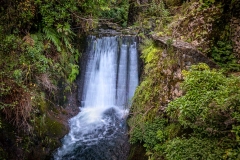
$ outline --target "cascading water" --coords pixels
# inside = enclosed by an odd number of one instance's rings
[[[54,155],[54,159],[58,160],[63,159],[70,160],[122,160],[127,159],[127,155],[129,150],[127,131],[125,122],[128,111],[129,103],[138,84],[138,58],[135,38],[130,36],[120,37],[119,36],[105,37],[98,38],[90,35],[88,42],[89,42],[86,58],[87,60],[85,70],[81,80],[83,83],[83,90],[81,98],[81,112],[70,120],[70,133],[64,137],[62,141],[63,145],[57,151]]]

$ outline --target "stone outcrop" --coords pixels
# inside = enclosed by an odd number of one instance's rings
[[[195,48],[192,44],[183,41],[177,40],[175,40],[170,37],[159,37],[155,35],[152,35],[153,39],[159,43],[159,44],[165,48],[169,46],[173,47],[177,55],[177,58],[182,61],[179,65],[182,67],[188,68],[189,67],[193,64],[196,64],[201,62],[204,63],[208,64],[211,67],[216,67],[216,64],[212,61],[206,56],[201,52]]]
[[[183,80],[182,71],[185,70],[189,70],[190,66],[196,64],[201,63],[205,63],[209,65],[211,67],[216,69],[217,65],[202,53],[189,43],[184,42],[182,41],[172,40],[171,37],[160,37],[153,35],[152,39],[153,38],[157,44],[161,46],[164,50],[163,51],[161,55],[160,53],[161,58],[159,63],[166,63],[161,65],[161,66],[165,66],[162,68],[161,74],[163,78],[162,83],[161,99],[160,110],[164,111],[168,103],[174,99],[183,95],[183,92],[180,86],[180,82],[184,81]]]
[[[239,61],[238,62],[240,65],[240,18],[234,17],[231,20],[231,29],[232,33],[231,35],[231,39],[233,43],[233,52],[235,56],[236,56]]]

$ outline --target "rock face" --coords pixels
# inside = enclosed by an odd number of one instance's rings
[[[193,64],[196,64],[201,62],[204,63],[208,64],[211,67],[216,67],[216,64],[212,61],[206,56],[201,52],[195,48],[192,44],[182,41],[178,40],[174,40],[170,37],[159,37],[155,35],[153,35],[153,39],[158,42],[159,42],[159,44],[165,48],[170,47],[168,46],[173,47],[174,51],[175,50],[177,58],[181,61],[178,65],[179,65],[182,67],[188,68],[189,67]]]
[[[238,63],[240,64],[240,17],[236,18],[238,17],[233,17],[231,20],[231,30],[232,32],[231,39],[233,43],[233,52],[237,58],[238,59],[239,59]]]
[[[162,93],[160,110],[164,111],[168,103],[174,99],[183,95],[183,92],[180,87],[180,82],[183,81],[182,70],[187,70],[191,67],[189,66],[200,63],[205,63],[209,65],[211,67],[216,69],[217,65],[202,53],[189,43],[188,43],[181,41],[172,40],[171,37],[160,37],[153,35],[152,37],[157,43],[159,45],[164,49],[162,53],[161,55],[160,53],[161,58],[159,63],[166,63],[166,59],[168,59],[167,61],[168,65],[162,69],[163,80]]]

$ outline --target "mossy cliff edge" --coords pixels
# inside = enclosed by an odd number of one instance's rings
[[[130,141],[133,146],[129,159],[167,159],[171,160],[190,159],[240,159],[239,127],[240,123],[239,119],[240,91],[239,93],[240,79],[239,74],[240,66],[237,37],[238,33],[238,26],[240,2],[228,0],[214,1],[216,0],[186,1],[181,0],[177,1],[164,0],[162,1],[132,1],[129,6],[135,14],[129,14],[130,24],[133,24],[132,29],[137,32],[142,43],[140,47],[141,57],[143,64],[141,82],[134,95],[131,109],[128,121],[129,127]],[[141,146],[142,155],[136,150],[137,146]]]

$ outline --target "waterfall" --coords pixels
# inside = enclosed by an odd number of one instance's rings
[[[69,120],[70,132],[62,140],[62,147],[59,148],[54,155],[54,159],[59,160],[116,160],[122,160],[127,159],[129,148],[127,132],[126,119],[128,112],[131,99],[138,84],[138,57],[135,37],[126,36],[122,37],[117,36],[105,37],[101,37],[89,36],[88,41],[88,46],[84,61],[87,63],[80,79],[83,83],[82,90],[83,88],[80,100],[81,104],[80,111],[78,115]]]

